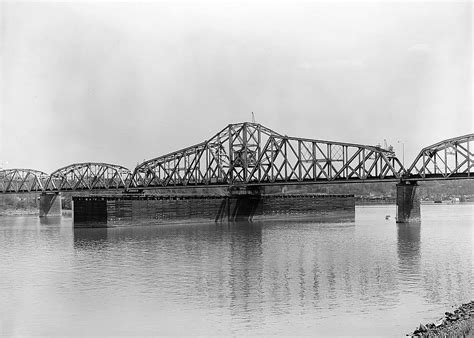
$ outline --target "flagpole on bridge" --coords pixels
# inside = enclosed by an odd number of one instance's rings
[[[402,145],[402,164],[405,169],[404,154],[404,142],[403,142],[399,140],[398,139],[397,143],[401,143]]]

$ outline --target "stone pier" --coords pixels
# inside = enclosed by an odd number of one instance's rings
[[[397,209],[397,223],[406,223],[412,221],[420,221],[420,198],[418,194],[418,186],[417,182],[405,181],[397,184],[397,197],[396,201]]]
[[[50,216],[61,216],[62,210],[60,193],[41,193],[39,200],[39,217]]]

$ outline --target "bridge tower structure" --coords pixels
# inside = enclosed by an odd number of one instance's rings
[[[280,134],[257,123],[244,122],[236,124],[230,124],[210,139],[195,145],[143,162],[136,167],[132,175],[129,188],[134,189],[156,189],[186,187],[225,187],[234,190],[256,187],[310,184],[322,184],[399,181],[404,171],[403,167],[392,151],[374,146],[292,137]]]
[[[283,187],[291,185],[318,184],[334,184],[364,182],[398,182],[405,170],[393,151],[374,146],[294,137],[283,135],[257,123],[243,122],[245,123],[230,124],[206,141],[141,163],[135,168],[130,181],[129,191],[143,191],[148,189],[205,188],[219,187],[227,190],[229,200],[235,201],[231,207],[234,211],[230,213],[235,220],[250,219],[260,203],[267,187]]]

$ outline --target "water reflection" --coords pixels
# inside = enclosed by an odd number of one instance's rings
[[[224,231],[228,231],[229,235],[230,254],[228,283],[229,287],[230,305],[229,303],[232,319],[238,323],[242,321],[247,322],[254,316],[256,321],[261,316],[262,292],[262,227],[258,224],[243,222],[227,225]],[[225,280],[225,275],[222,280]]]
[[[96,250],[100,245],[102,247],[104,242],[108,240],[108,228],[74,228],[73,232],[74,240],[74,249],[92,250]]]
[[[136,226],[94,229],[74,229],[74,247],[79,254],[85,254],[97,258],[95,264],[104,266],[102,259],[110,259],[105,268],[110,270],[110,274],[123,269],[139,270],[143,268],[145,272],[139,282],[142,286],[141,292],[145,292],[151,297],[162,297],[163,290],[168,290],[168,297],[175,293],[183,300],[200,302],[199,297],[205,297],[208,303],[229,310],[236,326],[243,322],[254,321],[260,313],[270,312],[280,315],[287,313],[292,308],[334,308],[339,306],[340,298],[362,297],[365,302],[370,302],[373,297],[386,297],[386,306],[393,302],[392,292],[396,281],[390,259],[383,251],[376,250],[376,256],[364,249],[365,236],[358,238],[354,222],[340,223],[289,221],[255,222]],[[398,238],[403,241],[403,231]]]
[[[57,226],[62,224],[63,220],[62,216],[46,216],[44,217],[39,217],[39,221],[41,225],[51,225],[51,226],[55,225]]]
[[[88,221],[80,221],[74,220],[74,227],[77,228],[107,228],[108,224],[107,221],[100,221],[96,220]]]
[[[0,299],[0,325],[10,322],[6,334],[69,335],[76,331],[88,335],[141,335],[178,334],[261,335],[265,334],[298,335],[366,335],[376,332],[367,326],[377,325],[381,332],[391,335],[404,333],[411,319],[422,320],[420,314],[438,315],[440,308],[465,300],[472,295],[472,212],[462,219],[446,210],[434,209],[432,219],[423,219],[423,232],[419,223],[397,224],[384,220],[391,208],[360,208],[356,222],[325,222],[321,220],[210,224],[139,225],[113,228],[73,228],[71,220],[28,218],[0,218]],[[438,220],[442,215],[451,217],[445,221]],[[22,302],[36,306],[21,306]]]
[[[397,249],[399,265],[399,268],[402,273],[402,277],[406,277],[408,281],[419,278],[420,253],[421,233],[421,222],[411,222],[409,223],[397,223],[397,236],[398,240],[397,245]]]

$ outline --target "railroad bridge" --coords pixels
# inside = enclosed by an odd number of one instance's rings
[[[133,171],[118,165],[103,163],[75,163],[59,169],[50,174],[31,169],[0,169],[0,193],[41,193],[40,216],[47,215],[58,201],[57,196],[60,192],[88,192],[92,194],[114,191],[126,194],[143,194],[148,190],[197,187],[226,188],[229,195],[254,196],[262,193],[266,186],[374,182],[393,182],[397,184],[397,221],[404,222],[419,217],[420,211],[417,182],[437,180],[470,179],[474,176],[474,133],[442,141],[422,149],[408,169],[404,168],[394,152],[376,146],[294,137],[283,135],[257,123],[244,122],[227,126],[209,139],[189,147],[145,161],[137,166]]]

